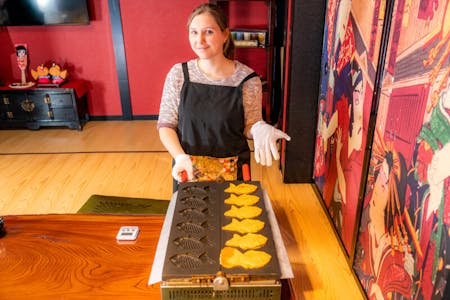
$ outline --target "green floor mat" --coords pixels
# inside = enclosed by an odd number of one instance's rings
[[[86,213],[109,214],[165,214],[169,204],[169,200],[163,200],[139,198],[120,197],[114,196],[96,195],[92,195],[78,211],[77,213]]]

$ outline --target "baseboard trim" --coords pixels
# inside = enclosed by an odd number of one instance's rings
[[[115,115],[116,116],[89,116],[89,120],[94,121],[130,121],[129,119],[125,119],[123,116],[119,116]],[[158,119],[158,115],[134,115],[132,118],[132,120],[156,120]]]

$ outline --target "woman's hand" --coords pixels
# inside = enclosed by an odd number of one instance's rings
[[[179,182],[183,182],[183,171],[187,176],[189,181],[193,179],[193,170],[192,163],[190,159],[189,155],[185,154],[183,149],[178,138],[176,131],[172,128],[167,127],[163,127],[159,129],[159,133],[161,141],[165,147],[174,159],[175,163],[172,169],[172,174],[173,178]]]
[[[193,179],[193,169],[192,162],[189,155],[185,154],[180,154],[175,157],[175,163],[172,169],[172,174],[173,178],[179,182],[183,182],[184,180],[183,176],[183,172],[186,172],[188,181]]]
[[[259,121],[252,126],[251,131],[253,137],[254,143],[254,150],[255,158],[256,162],[261,164],[269,166],[272,164],[272,155],[275,160],[279,160],[279,156],[277,144],[277,140],[282,138],[288,141],[291,139],[287,134],[262,121]]]

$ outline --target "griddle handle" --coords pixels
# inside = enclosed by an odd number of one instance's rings
[[[187,172],[184,170],[181,172],[181,182],[187,182],[188,180]]]
[[[251,180],[250,169],[249,164],[243,164],[242,167],[243,180],[245,181],[249,181]]]

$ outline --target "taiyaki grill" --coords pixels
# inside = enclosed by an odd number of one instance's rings
[[[220,299],[276,299],[280,298],[280,271],[272,233],[264,201],[260,183],[255,181],[238,182],[196,182],[180,183],[171,227],[162,276],[163,282],[161,286],[163,299],[185,299],[182,295],[194,296],[198,293]]]

